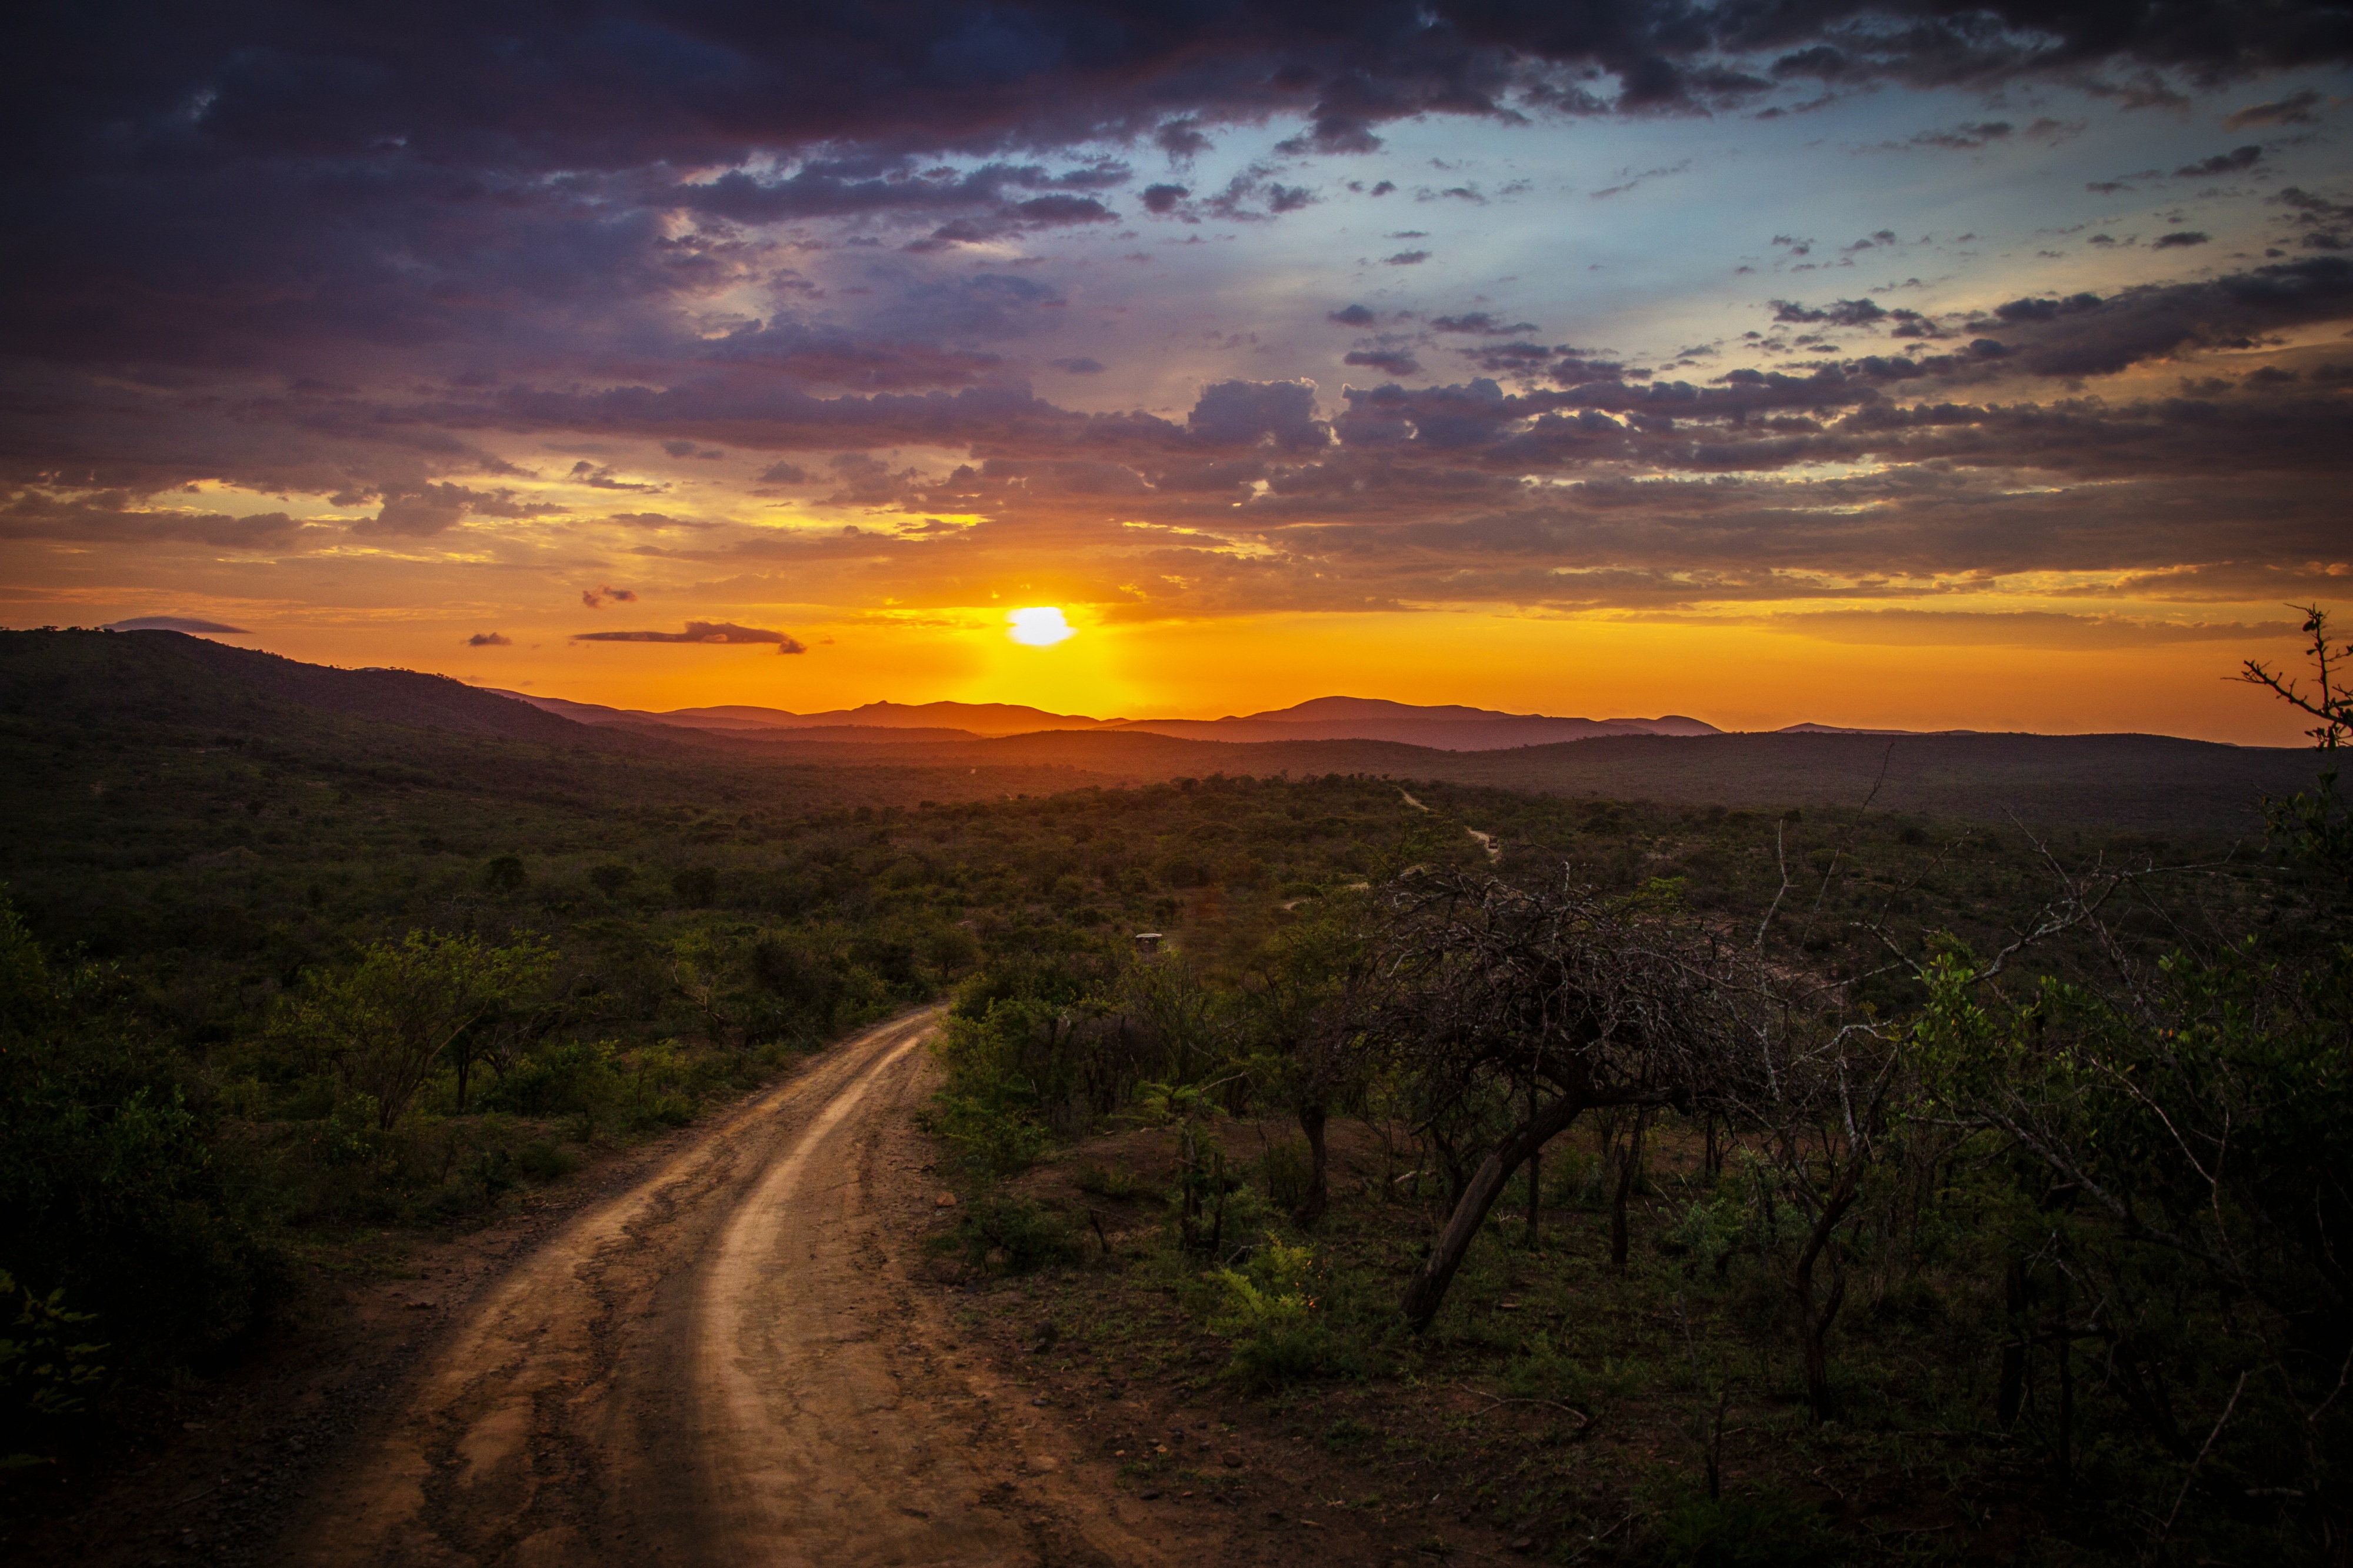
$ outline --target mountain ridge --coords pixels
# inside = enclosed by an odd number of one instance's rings
[[[578,722],[595,725],[652,726],[742,733],[833,731],[850,740],[852,731],[953,731],[978,739],[1063,731],[1145,732],[1183,739],[1229,742],[1353,740],[1386,741],[1446,751],[1485,751],[1623,734],[1693,736],[1724,733],[1715,726],[1683,715],[1600,720],[1506,712],[1459,705],[1414,705],[1388,700],[1338,696],[1313,699],[1288,708],[1213,719],[1103,719],[1050,711],[1020,704],[937,701],[914,705],[885,701],[809,713],[751,705],[721,705],[659,710],[620,709],[503,689],[501,693]]]

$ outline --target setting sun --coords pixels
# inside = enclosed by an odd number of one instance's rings
[[[1019,608],[1010,612],[1008,618],[1011,624],[1008,635],[1014,641],[1031,647],[1051,647],[1075,636],[1075,629],[1069,625],[1060,608],[1050,606]]]

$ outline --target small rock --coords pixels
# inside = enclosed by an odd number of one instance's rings
[[[1513,1542],[1511,1549],[1515,1552],[1524,1554],[1533,1552],[1535,1544],[1532,1538],[1524,1537]]]
[[[935,1207],[944,1209],[957,1206],[958,1201],[953,1194],[942,1193],[934,1200]]]
[[[1141,1500],[1157,1500],[1163,1496],[1162,1492],[1156,1489],[1144,1491],[1138,1494]]]
[[[1241,1468],[1244,1462],[1240,1455],[1234,1453],[1228,1453],[1222,1456],[1222,1463],[1226,1468]]]

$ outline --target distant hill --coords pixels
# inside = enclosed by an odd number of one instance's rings
[[[1067,730],[1095,730],[1124,722],[1052,713],[1024,705],[943,701],[914,705],[883,702],[806,714],[759,706],[728,705],[663,710],[626,710],[511,691],[500,693],[584,724],[636,726],[653,725],[709,731],[834,730],[922,730],[976,738]]]
[[[535,768],[529,756],[638,754],[679,775],[710,768],[814,798],[948,800],[1146,783],[1186,776],[1358,773],[1565,795],[1761,808],[1859,805],[1882,778],[1873,809],[1954,818],[2141,830],[2260,831],[2262,799],[2308,786],[2316,769],[2310,751],[2237,747],[2153,735],[1888,734],[1812,728],[1768,734],[1602,732],[1587,739],[1506,748],[1417,745],[1383,738],[1203,739],[1144,725],[1079,721],[1084,727],[985,736],[936,721],[978,712],[976,722],[1027,722],[1043,710],[1002,705],[878,704],[832,714],[785,715],[793,723],[742,722],[740,710],[707,710],[695,721],[491,691],[417,671],[329,668],[166,631],[0,632],[0,730],[24,737],[169,731],[199,747],[238,737],[290,741],[326,753],[399,764],[435,755],[443,770]],[[1274,716],[1207,722],[1212,735],[1255,736],[1249,724],[1379,726],[1403,707],[1415,724],[1472,735],[1512,716],[1329,699]]]
[[[1603,720],[1514,714],[1455,705],[1420,706],[1377,699],[1327,697],[1266,712],[1209,720],[1103,720],[1050,712],[1020,705],[940,701],[915,705],[884,702],[807,714],[755,706],[713,706],[657,711],[617,709],[516,692],[501,693],[582,723],[638,727],[652,725],[728,731],[828,730],[844,742],[870,737],[863,732],[910,730],[956,731],[976,738],[1078,731],[1123,731],[1214,742],[1352,740],[1384,741],[1448,751],[1483,751],[1625,734],[1698,735],[1721,733],[1714,726],[1685,717]]]
[[[1686,717],[1597,720],[1504,712],[1454,705],[1421,706],[1375,699],[1328,697],[1300,703],[1291,708],[1210,721],[1158,720],[1126,721],[1117,727],[1186,739],[1225,742],[1352,740],[1386,741],[1444,751],[1488,751],[1630,734],[1693,736],[1722,733],[1714,726]]]

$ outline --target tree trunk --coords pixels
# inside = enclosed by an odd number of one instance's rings
[[[1525,1245],[1532,1251],[1537,1247],[1540,1238],[1542,1191],[1541,1186],[1541,1149],[1531,1152],[1527,1159],[1528,1185]]]
[[[1401,1302],[1401,1310],[1415,1331],[1424,1331],[1436,1315],[1461,1260],[1512,1174],[1533,1152],[1572,1123],[1584,1106],[1577,1096],[1567,1095],[1544,1107],[1482,1162],[1466,1186],[1430,1254],[1407,1289]]]
[[[1817,1301],[1813,1278],[1815,1267],[1856,1197],[1863,1162],[1862,1154],[1852,1152],[1831,1189],[1792,1268],[1789,1286],[1796,1302],[1810,1415],[1817,1424],[1828,1417],[1831,1402],[1828,1384],[1826,1338],[1842,1300],[1846,1282],[1841,1269],[1826,1301]]]
[[[1527,1160],[1527,1194],[1525,1246],[1530,1252],[1535,1250],[1539,1244],[1542,1194],[1541,1187],[1541,1146],[1530,1151]],[[1536,1088],[1532,1077],[1529,1090],[1529,1112],[1532,1120],[1538,1110]]]
[[[2014,1259],[2009,1266],[2005,1281],[2006,1305],[2012,1327],[2012,1339],[2003,1346],[1997,1397],[1997,1421],[2005,1430],[2012,1426],[2020,1415],[2023,1399],[2029,1331],[2024,1318],[2029,1302],[2025,1263]]]
[[[1312,1227],[1323,1217],[1328,1204],[1327,1175],[1328,1163],[1326,1136],[1327,1109],[1321,1103],[1301,1104],[1296,1114],[1311,1152],[1308,1189],[1290,1216],[1293,1224],[1303,1229]]]
[[[1619,1176],[1612,1201],[1610,1262],[1614,1271],[1623,1273],[1628,1264],[1629,1233],[1626,1214],[1629,1197],[1641,1163],[1647,1113],[1638,1111],[1629,1138],[1620,1150]]]

